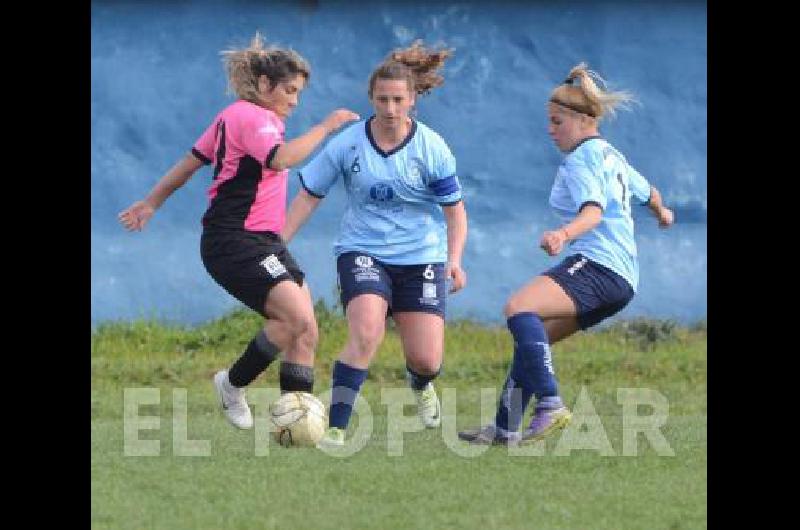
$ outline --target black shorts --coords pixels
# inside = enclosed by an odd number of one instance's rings
[[[278,235],[272,232],[256,232],[241,230],[205,229],[201,237],[201,255],[204,266],[212,278],[230,294],[253,310],[264,316],[266,298],[271,288],[284,280],[292,280],[302,287],[304,275]]]
[[[581,254],[575,254],[568,257],[554,267],[543,273],[560,285],[575,303],[577,310],[577,320],[581,330],[595,325],[622,310],[634,296],[634,292],[631,286],[624,278],[608,268],[590,260]]]
[[[389,305],[388,312],[423,312],[437,314],[445,318],[446,300],[445,267],[443,263],[437,263],[414,265],[392,265],[384,263],[370,255],[358,252],[346,252],[337,258],[338,281],[342,306],[346,312],[347,304],[356,296],[367,293],[377,294],[386,300]]]

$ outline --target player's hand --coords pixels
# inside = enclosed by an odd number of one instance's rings
[[[141,231],[149,220],[153,215],[155,211],[151,205],[144,201],[137,201],[118,215],[118,218],[121,224],[129,231]]]
[[[659,211],[657,215],[658,220],[660,228],[667,228],[671,226],[674,222],[674,212],[668,208],[662,207]]]
[[[566,239],[566,233],[562,230],[556,230],[554,231],[545,231],[543,234],[539,245],[549,256],[554,256],[560,253],[563,249]]]
[[[322,124],[327,130],[329,134],[333,132],[346,123],[360,119],[359,115],[347,109],[337,109],[326,117]]]
[[[456,263],[447,263],[445,270],[445,280],[451,280],[451,285],[448,293],[455,293],[464,287],[467,282],[467,277],[466,272],[462,269],[460,264]]]

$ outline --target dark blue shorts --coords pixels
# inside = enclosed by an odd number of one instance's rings
[[[580,329],[586,329],[617,313],[625,307],[633,297],[634,291],[628,282],[622,277],[608,268],[590,260],[581,254],[577,254],[568,257],[559,264],[543,273],[561,286],[574,302],[577,309],[577,319]]]
[[[416,265],[392,265],[384,263],[370,255],[358,252],[346,252],[337,258],[338,281],[342,306],[346,312],[347,304],[356,296],[367,293],[377,294],[386,300],[389,305],[389,315],[393,312],[423,312],[437,314],[445,318],[446,301],[445,268],[444,263],[436,263]]]

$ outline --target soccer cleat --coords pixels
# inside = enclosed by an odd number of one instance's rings
[[[322,438],[317,445],[319,447],[342,447],[345,443],[345,430],[335,427],[329,427]]]
[[[514,446],[519,443],[520,435],[516,432],[501,431],[493,424],[489,424],[482,427],[461,431],[457,434],[459,438],[472,444],[483,445],[497,445]]]
[[[417,411],[421,421],[426,428],[435,428],[440,426],[441,422],[441,416],[440,403],[434,387],[432,383],[428,382],[425,388],[420,391],[412,389],[417,402]]]
[[[229,383],[227,370],[222,370],[215,374],[213,380],[215,388],[218,394],[223,411],[227,419],[235,426],[241,429],[250,429],[253,425],[253,416],[245,398],[244,389],[234,387]]]
[[[528,443],[542,439],[556,431],[562,429],[568,425],[571,419],[572,415],[570,411],[564,406],[552,410],[544,409],[537,409],[531,419],[529,427],[522,432],[521,443]]]

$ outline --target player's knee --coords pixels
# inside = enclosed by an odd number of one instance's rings
[[[302,348],[308,351],[313,353],[316,349],[318,342],[318,337],[319,337],[317,328],[315,325],[306,328],[305,332],[298,336],[297,341]]]
[[[352,346],[352,350],[360,357],[369,359],[375,354],[383,338],[384,331],[381,327],[369,326],[363,326],[356,330],[351,337],[350,341]]]
[[[315,346],[318,340],[318,329],[313,315],[299,315],[290,319],[287,323],[289,330],[289,332],[295,341],[301,341],[304,343],[311,343]]]
[[[504,307],[503,312],[505,317],[509,318],[523,311],[524,311],[523,300],[519,297],[513,294],[507,301]]]
[[[407,363],[410,369],[416,373],[423,376],[437,376],[441,367],[441,360],[430,358],[432,359],[415,359],[413,362],[409,361]]]

